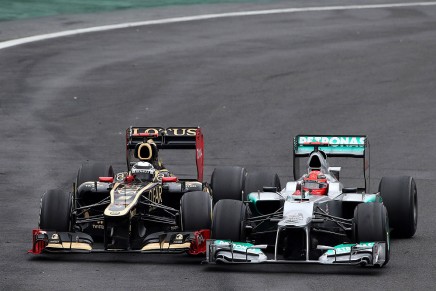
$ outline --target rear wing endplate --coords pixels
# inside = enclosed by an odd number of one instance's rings
[[[130,167],[130,157],[131,159],[130,151],[135,150],[136,144],[144,143],[151,139],[154,141],[158,149],[195,149],[196,153],[197,175],[198,181],[203,181],[204,155],[204,146],[203,135],[199,127],[170,127],[166,128],[158,127],[139,127],[131,126],[126,131],[126,157],[128,170]]]
[[[369,142],[366,135],[296,135],[293,140],[293,163],[294,179],[298,179],[301,174],[297,172],[300,167],[298,158],[305,157],[309,157],[313,151],[322,151],[329,157],[340,157],[361,158],[363,161],[363,172],[365,183],[365,191],[368,191],[370,175],[369,160],[370,162],[369,147]]]

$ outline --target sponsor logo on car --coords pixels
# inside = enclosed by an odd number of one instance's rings
[[[343,244],[335,246],[335,250],[329,250],[325,253],[328,255],[336,255],[347,254],[351,252],[352,247],[356,248],[371,248],[373,247],[375,243],[373,242],[363,242],[365,243],[353,244]]]
[[[143,134],[156,135],[162,135],[185,136],[195,136],[196,134],[197,128],[169,128],[165,129],[161,128],[132,128],[132,134],[135,135]]]
[[[175,244],[182,244],[184,239],[183,234],[177,234],[173,242]]]
[[[255,254],[261,254],[262,252],[260,249],[256,248],[250,248],[254,245],[249,243],[236,242],[232,242],[224,240],[217,240],[213,243],[216,245],[227,246],[232,246],[233,250],[233,251],[246,252],[248,248],[248,253]]]
[[[323,136],[324,137],[314,136],[300,136],[298,140],[299,144],[313,143],[317,143],[333,145],[352,145],[361,146],[365,145],[365,137],[337,137],[333,136],[329,137]]]

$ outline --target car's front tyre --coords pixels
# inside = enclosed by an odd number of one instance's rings
[[[229,240],[237,242],[245,242],[246,239],[245,234],[245,223],[247,212],[246,205],[241,201],[235,200],[225,199],[217,202],[214,208],[213,213],[213,217],[211,235],[212,239]]]
[[[390,256],[390,235],[388,214],[386,208],[382,203],[374,202],[362,203],[357,205],[354,212],[353,225],[353,235],[356,243],[375,242],[386,242],[386,256],[384,266],[388,263]]]
[[[39,228],[43,230],[63,232],[71,231],[71,214],[72,198],[71,194],[57,189],[53,189],[48,191],[41,197],[41,202]]]
[[[202,191],[195,191],[191,192],[188,192],[183,195],[180,202],[181,222],[181,226],[183,231],[197,231],[211,228],[212,210],[212,203],[211,199],[210,194]]]

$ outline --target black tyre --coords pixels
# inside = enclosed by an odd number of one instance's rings
[[[385,241],[387,246],[385,265],[389,261],[390,253],[390,235],[388,214],[385,206],[381,203],[362,203],[357,205],[354,212],[353,235],[356,243],[364,242],[368,242]]]
[[[383,203],[386,207],[389,215],[390,225],[393,229],[392,234],[397,237],[406,238],[412,237],[415,233],[417,228],[418,212],[417,190],[415,181],[412,177],[406,176],[402,176],[400,177],[383,177],[379,185],[379,191],[383,200]]]
[[[98,181],[100,176],[101,177],[114,177],[114,172],[112,167],[113,166],[98,162],[86,162],[81,165],[81,166],[78,171],[76,183],[77,187],[83,183],[85,182],[94,181]]]
[[[213,202],[214,204],[220,200],[225,199],[242,200],[243,198],[244,185],[245,181],[246,171],[243,167],[230,166],[215,168],[212,174],[211,179],[211,185],[213,197]]]
[[[53,190],[49,190],[42,196],[41,201],[39,228],[43,230],[56,231],[61,232],[70,231],[71,223],[71,210],[72,204],[71,194],[60,190],[55,189]]]
[[[181,221],[182,231],[196,231],[204,229],[211,229],[212,215],[212,202],[210,194],[205,192],[199,191],[185,193],[182,197],[180,203]]]
[[[271,187],[276,187],[279,192],[281,189],[281,185],[280,180],[277,174],[265,171],[256,171],[252,172],[248,172],[245,179],[244,195],[243,199],[246,200],[249,193],[253,192],[262,191],[264,186]]]
[[[225,199],[217,202],[214,208],[213,213],[213,217],[211,233],[211,237],[214,239],[218,239],[229,240],[239,242],[246,242],[245,233],[245,221],[247,213],[245,204],[241,201],[235,200]]]

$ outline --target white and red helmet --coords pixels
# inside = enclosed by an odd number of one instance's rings
[[[308,191],[310,194],[315,195],[326,195],[328,192],[328,185],[327,180],[325,175],[320,171],[312,170],[314,171],[310,171],[308,175],[306,175],[303,179],[302,187],[304,191]]]

